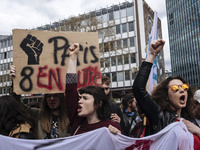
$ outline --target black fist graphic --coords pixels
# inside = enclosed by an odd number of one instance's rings
[[[39,64],[39,56],[41,55],[43,47],[43,43],[39,42],[41,41],[36,38],[36,37],[29,34],[28,34],[26,38],[21,42],[20,46],[24,51],[27,54],[28,58],[28,65],[32,65]]]

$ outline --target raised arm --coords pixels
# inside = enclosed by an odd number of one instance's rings
[[[80,124],[82,120],[82,118],[78,117],[77,109],[78,107],[78,102],[79,98],[77,90],[77,76],[76,72],[77,62],[77,56],[79,49],[79,44],[76,43],[71,46],[70,47],[68,50],[70,56],[69,57],[67,70],[66,79],[66,87],[65,92],[66,106],[69,119],[71,127],[71,134],[73,134],[76,129],[77,129]]]
[[[153,41],[150,46],[150,51],[146,59],[142,64],[137,75],[133,84],[133,92],[135,97],[137,101],[137,103],[141,110],[147,117],[151,122],[151,118],[156,118],[155,115],[158,115],[158,108],[154,101],[152,101],[151,97],[147,91],[146,90],[146,86],[151,69],[152,66],[154,61],[155,60],[157,55],[162,49],[165,43],[165,41],[161,40],[155,40],[157,41]]]
[[[10,68],[10,76],[12,80],[12,81],[9,91],[10,96],[13,96],[19,103],[21,99],[21,95],[17,95],[14,91],[13,86],[13,80],[15,79],[16,73],[16,67],[13,65],[11,65]]]

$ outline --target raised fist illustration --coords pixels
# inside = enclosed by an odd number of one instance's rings
[[[28,57],[28,65],[40,64],[39,63],[39,56],[41,55],[43,48],[43,43],[34,36],[33,36],[29,34],[28,34],[26,38],[23,38],[25,39],[21,42],[20,47],[24,50]]]

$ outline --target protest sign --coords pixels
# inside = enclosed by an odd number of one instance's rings
[[[16,67],[16,76],[14,80],[14,92],[18,94],[28,94],[51,93],[60,93],[64,92],[65,88],[65,82],[68,59],[69,58],[68,51],[69,46],[75,43],[80,43],[80,49],[78,55],[77,68],[77,72],[78,88],[90,85],[97,85],[97,86],[101,84],[100,61],[100,57],[98,39],[98,34],[94,32],[66,32],[46,31],[28,30],[14,29],[13,32],[13,63]]]

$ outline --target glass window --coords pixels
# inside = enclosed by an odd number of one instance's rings
[[[7,52],[4,52],[4,59],[8,58],[7,57]]]
[[[109,15],[109,20],[113,20],[114,18],[113,12],[110,12]]]
[[[127,54],[125,55],[124,56],[124,64],[129,64],[129,55]]]
[[[112,41],[110,43],[110,51],[114,51],[115,49],[115,43],[116,42]]]
[[[117,77],[116,72],[112,72],[112,81],[115,82],[117,81]]]
[[[100,53],[104,52],[103,51],[103,43],[100,43],[99,45]]]
[[[13,58],[13,51],[10,51],[10,58]]]
[[[4,47],[7,47],[8,43],[8,39],[7,41],[6,39]]]
[[[125,80],[130,80],[130,72],[131,71],[127,70],[125,72]]]
[[[120,28],[120,24],[118,25],[116,25],[116,34],[120,34],[121,32]]]
[[[117,49],[121,49],[121,40],[117,40]]]
[[[127,16],[132,16],[133,14],[133,7],[129,7],[128,9],[127,7]]]
[[[118,11],[114,11],[114,19],[119,19],[120,17],[120,12]]]
[[[102,22],[102,20],[101,16],[96,16],[96,17],[98,21],[98,22]]]
[[[108,52],[109,50],[109,43],[104,43],[104,52]]]
[[[100,59],[100,62],[101,68],[104,68],[104,59]]]
[[[108,19],[107,14],[103,15],[102,14],[103,19],[103,23],[108,21]]]
[[[127,39],[123,39],[123,48],[127,48],[128,46],[128,39],[126,38]]]
[[[10,58],[10,55],[11,51],[8,51],[8,58]]]
[[[12,40],[10,38],[8,45],[9,46],[11,46]]]
[[[136,63],[136,57],[134,52],[132,55],[131,53],[131,63]]]
[[[123,24],[122,25],[122,30],[123,34],[125,32],[127,32],[127,24],[125,23]]]
[[[124,77],[124,72],[118,72],[117,75],[117,81],[123,81]]]
[[[2,94],[5,94],[5,88],[2,89]]]
[[[114,56],[115,57],[111,57],[111,66],[116,66],[116,57]]]
[[[135,45],[135,38],[134,37],[130,37],[130,47],[134,47]]]
[[[130,22],[128,23],[129,27],[129,32],[134,31],[134,23],[132,22]]]
[[[6,63],[5,66],[6,68],[4,69],[8,70],[8,63]]]
[[[110,78],[110,73],[105,73],[104,75]]]
[[[86,20],[82,20],[81,22],[81,26],[86,26],[87,25]]]
[[[122,55],[118,56],[117,57],[118,61],[118,65],[122,65],[123,64],[122,59]]]
[[[121,12],[121,18],[127,17],[126,16],[126,9],[122,9]]]
[[[105,67],[110,67],[110,61],[109,57],[104,59],[105,65]]]

